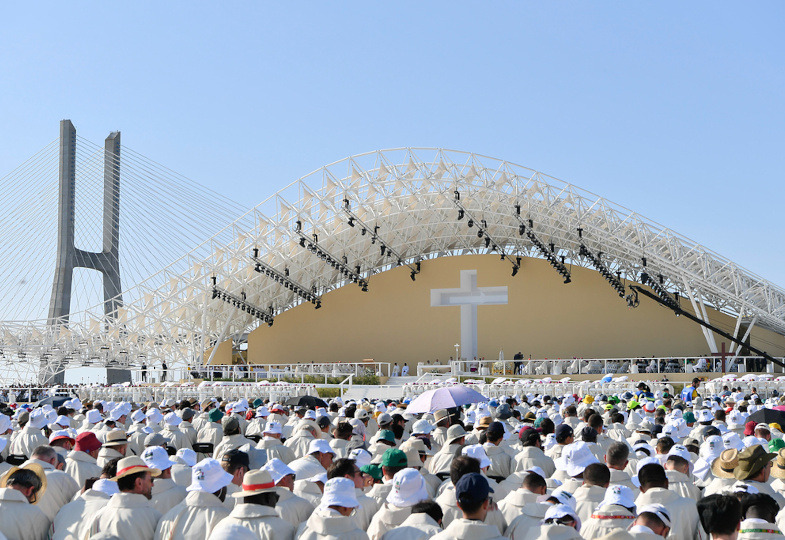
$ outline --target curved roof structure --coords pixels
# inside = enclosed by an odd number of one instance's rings
[[[688,299],[699,318],[707,306],[785,335],[785,290],[698,244],[627,209],[580,188],[513,163],[471,153],[431,148],[407,148],[372,152],[343,159],[319,169],[285,187],[187,255],[123,296],[139,299],[126,304],[115,321],[93,316],[73,317],[67,325],[47,326],[45,321],[0,324],[5,356],[51,359],[56,370],[72,365],[130,365],[200,361],[206,349],[226,338],[242,336],[259,325],[274,321],[274,316],[303,302],[319,303],[324,293],[343,286],[373,287],[373,275],[397,265],[408,264],[415,280],[418,268],[434,257],[495,252],[514,270],[517,257],[552,257],[555,262],[592,267],[580,243],[597,255],[611,273],[636,282],[646,263],[646,273],[660,278],[664,287]]]

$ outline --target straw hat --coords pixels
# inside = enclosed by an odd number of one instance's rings
[[[778,450],[776,461],[772,467],[771,476],[775,478],[785,479],[785,448]]]
[[[41,488],[36,494],[36,500],[34,504],[40,501],[41,497],[45,492],[47,488],[47,480],[44,468],[35,463],[28,463],[20,467],[14,466],[9,469],[7,473],[0,478],[0,488],[6,488],[8,480],[13,473],[21,469],[26,469],[34,472],[41,482]]]
[[[117,464],[117,472],[113,480],[117,480],[126,476],[143,472],[150,472],[153,477],[158,477],[162,472],[158,469],[149,468],[139,456],[131,456],[119,460]]]
[[[739,453],[737,449],[733,448],[722,451],[717,459],[716,458],[712,464],[711,469],[715,477],[720,478],[734,478],[734,470],[739,464]]]
[[[242,498],[264,493],[276,493],[275,483],[270,472],[266,470],[253,470],[246,473],[243,479],[242,490],[231,495],[235,498]]]
[[[121,429],[116,429],[107,433],[103,446],[107,447],[124,445],[128,443],[127,437],[125,431]]]

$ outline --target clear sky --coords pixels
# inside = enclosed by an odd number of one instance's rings
[[[785,167],[785,3],[779,2],[520,2],[122,2],[3,2],[0,38],[0,177],[57,137],[59,119],[70,118],[82,136],[99,143],[111,130],[121,130],[124,145],[234,199],[251,205],[319,166],[356,153],[398,146],[436,146],[479,152],[534,168],[606,197],[691,238],[784,287],[785,255],[782,244],[783,171]]]

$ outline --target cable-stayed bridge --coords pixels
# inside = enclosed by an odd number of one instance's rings
[[[356,155],[325,166],[297,180],[250,209],[209,190],[122,145],[100,145],[75,135],[74,248],[97,254],[117,240],[121,294],[106,301],[100,272],[75,268],[69,316],[49,316],[56,263],[58,201],[63,175],[62,136],[0,180],[5,235],[0,262],[5,285],[0,295],[0,378],[15,380],[37,377],[43,364],[45,377],[78,366],[119,368],[199,365],[213,344],[242,337],[261,324],[271,324],[279,313],[306,302],[318,307],[324,294],[347,284],[373,288],[373,275],[402,264],[410,267],[413,280],[433,257],[494,252],[516,275],[526,257],[546,258],[567,279],[570,264],[599,269],[620,296],[633,284],[648,281],[670,301],[678,294],[686,308],[708,323],[707,305],[736,318],[732,334],[743,342],[755,324],[785,335],[785,290],[674,231],[578,187],[513,163],[471,153],[433,148],[401,148]],[[109,205],[119,202],[119,230],[105,226],[106,178],[119,177],[119,192],[110,192]],[[107,257],[92,257],[91,265],[111,275]],[[708,350],[718,352],[713,333],[703,328]]]

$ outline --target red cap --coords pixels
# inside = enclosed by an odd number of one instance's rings
[[[755,426],[757,425],[755,421],[749,421],[745,423],[744,436],[749,436],[754,434]]]
[[[77,435],[74,450],[88,453],[101,448],[102,444],[93,432],[84,432]]]

